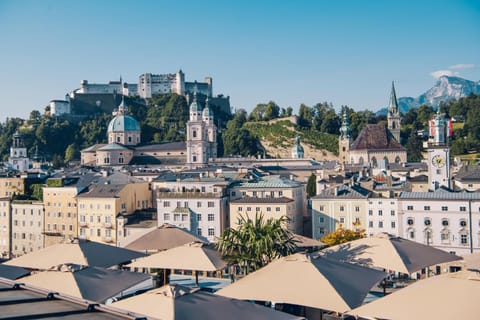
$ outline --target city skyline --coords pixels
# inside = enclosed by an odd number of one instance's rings
[[[82,79],[95,83],[104,83],[121,78],[128,83],[136,83],[141,73],[172,73],[182,69],[188,81],[201,80],[206,76],[212,76],[214,93],[229,95],[234,109],[244,108],[251,111],[256,104],[272,100],[284,108],[291,106],[296,110],[301,103],[312,105],[318,102],[332,102],[337,109],[344,104],[359,110],[377,110],[388,105],[391,81],[395,81],[398,96],[417,96],[432,86],[441,74],[455,75],[476,81],[480,80],[480,3],[473,1],[459,1],[386,3],[378,1],[343,1],[332,3],[323,1],[275,2],[271,1],[232,3],[217,1],[198,2],[188,1],[179,3],[146,1],[132,3],[55,1],[0,1],[0,29],[5,31],[2,44],[0,82],[3,90],[2,122],[7,117],[27,117],[31,110],[42,111],[51,99],[63,99],[66,93],[78,88]]]

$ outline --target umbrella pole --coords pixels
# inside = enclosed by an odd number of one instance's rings
[[[195,282],[197,287],[199,287],[198,272],[199,271],[195,271]]]

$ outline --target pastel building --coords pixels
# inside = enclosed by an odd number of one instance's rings
[[[441,189],[435,192],[405,192],[401,194],[398,200],[399,206],[399,224],[400,236],[410,240],[425,244],[430,245],[443,250],[461,255],[480,252],[480,193],[458,193],[448,192]]]
[[[230,191],[230,198],[234,204],[236,199],[249,198],[249,201],[254,202],[250,198],[256,198],[267,199],[258,201],[255,206],[249,206],[256,212],[257,207],[266,209],[266,205],[270,199],[283,199],[281,200],[272,200],[271,203],[275,203],[275,212],[272,212],[272,216],[278,216],[276,207],[280,207],[280,210],[287,214],[288,221],[287,228],[293,232],[299,234],[303,234],[303,226],[304,212],[306,212],[306,200],[305,185],[301,183],[274,175],[270,176],[265,176],[254,180],[236,183]],[[240,207],[248,207],[247,204],[240,201],[230,207],[231,211],[230,223],[236,223],[237,217],[241,212],[237,210]],[[265,201],[265,205],[261,205],[261,201]],[[280,205],[283,201],[285,204]],[[268,214],[266,210],[264,214]]]
[[[151,207],[151,194],[149,183],[120,173],[115,173],[99,181],[95,184],[89,186],[88,191],[80,193],[76,196],[78,209],[79,238],[115,245],[117,244],[117,223],[116,219],[119,214],[128,215],[138,210],[142,210]]]
[[[2,197],[0,200],[0,258],[9,258],[11,251],[11,215],[10,198],[6,197]]]
[[[44,247],[43,225],[44,221],[44,207],[42,202],[24,200],[20,201],[13,201],[11,205],[11,249],[13,256],[18,256],[45,248]]]
[[[338,185],[321,191],[318,195],[311,198],[310,200],[312,211],[312,237],[318,239],[336,230],[340,227],[353,230],[357,230],[366,229],[367,223],[366,217],[367,213],[368,198],[371,192],[359,186]]]

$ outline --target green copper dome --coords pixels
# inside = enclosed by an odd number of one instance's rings
[[[116,115],[110,122],[108,126],[108,132],[115,132],[136,131],[141,131],[140,126],[138,122],[133,117],[126,115]]]

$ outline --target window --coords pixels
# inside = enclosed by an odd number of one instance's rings
[[[424,206],[424,210],[427,211],[431,210],[430,209],[430,206]]]
[[[256,207],[256,212],[259,212],[260,211],[260,207]]]
[[[97,231],[97,236],[100,237],[101,235],[101,229],[98,228]]]
[[[189,205],[188,201],[185,201],[184,204],[184,208],[188,208],[189,206]]]
[[[201,214],[197,214],[197,221],[202,221],[202,215]]]
[[[281,197],[283,196],[283,191],[279,191],[278,193],[280,198]]]
[[[466,207],[465,206],[461,206],[460,209],[460,211],[465,212],[466,211]]]
[[[360,212],[360,207],[359,206],[355,206],[355,212]]]
[[[174,214],[174,221],[180,221],[180,214]]]
[[[462,227],[466,227],[467,223],[466,220],[461,220],[460,223],[461,228]]]
[[[373,210],[369,210],[368,214],[371,216],[373,215]]]
[[[209,208],[214,207],[214,202],[213,201],[209,201],[207,205]]]
[[[341,212],[345,211],[345,207],[342,205],[341,207],[340,205],[340,210]]]
[[[429,218],[425,218],[424,221],[425,226],[430,226],[431,224],[431,219]]]
[[[441,209],[443,211],[448,211],[448,206],[442,206]]]
[[[414,223],[414,219],[412,218],[408,218],[407,221],[408,226],[409,225],[413,225]]]
[[[163,215],[164,221],[169,221],[170,219],[170,213],[164,213]]]
[[[449,223],[448,219],[443,219],[442,222],[442,226],[448,226],[449,224]]]
[[[197,208],[200,208],[202,204],[199,200],[197,203]]]
[[[415,239],[415,231],[411,230],[407,233],[409,234],[409,238],[411,239]]]
[[[179,208],[183,207],[182,206],[182,205],[181,201],[177,201],[176,207]]]
[[[208,236],[214,236],[215,235],[215,231],[214,228],[209,228],[208,231]]]
[[[188,214],[182,214],[181,219],[182,217],[182,221],[187,221],[188,217]]]
[[[373,228],[373,221],[369,221],[369,228]]]
[[[247,207],[247,211],[251,211],[251,207]]]
[[[467,234],[464,233],[460,235],[460,244],[463,245],[467,245],[468,241],[468,239]]]
[[[202,234],[202,229],[201,228],[197,228],[197,234],[201,236]]]
[[[208,214],[208,219],[207,217],[208,221],[214,221],[214,214]]]
[[[324,207],[322,204],[320,207],[319,205],[319,210],[322,211],[324,211]],[[480,209],[479,208],[479,210],[480,210]]]
[[[393,230],[396,226],[396,222],[395,221],[391,221],[391,227]]]
[[[391,210],[391,216],[395,216],[395,210]]]
[[[383,210],[379,210],[378,213],[379,216],[382,216],[383,214]]]
[[[345,223],[345,218],[344,217],[340,217],[339,220],[340,223]]]
[[[319,217],[319,223],[324,223],[324,217]]]
[[[383,221],[379,221],[378,223],[378,227],[381,228],[383,228]]]
[[[275,210],[276,212],[280,212],[281,208],[280,210],[280,207],[276,207]]]
[[[268,213],[269,212],[271,211],[271,207],[267,207],[266,209]]]
[[[413,210],[413,206],[407,206],[407,210]]]
[[[163,207],[170,207],[170,202],[168,201],[164,201],[163,203]]]
[[[243,207],[238,207],[238,211],[243,211]]]

